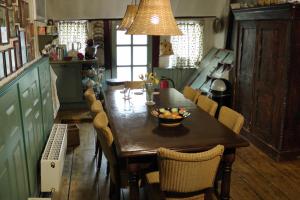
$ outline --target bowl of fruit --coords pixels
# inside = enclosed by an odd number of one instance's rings
[[[158,120],[158,121],[160,125],[164,126],[168,126],[172,127],[177,126],[181,124],[182,120],[189,116],[190,114],[191,113],[187,112],[185,108],[155,108],[155,109],[151,111],[151,114],[159,119]]]

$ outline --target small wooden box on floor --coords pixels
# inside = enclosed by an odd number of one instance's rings
[[[68,124],[67,142],[67,146],[70,147],[76,146],[80,145],[80,144],[79,127],[75,124]]]

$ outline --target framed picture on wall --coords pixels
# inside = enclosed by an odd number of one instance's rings
[[[11,65],[10,50],[8,50],[4,52],[5,67],[6,71],[6,75],[9,76],[12,72]]]
[[[7,7],[11,7],[12,5],[12,0],[7,0]]]
[[[26,39],[25,32],[23,31],[19,31],[19,36],[20,46],[21,60],[23,62],[21,62],[23,66],[26,62],[27,64],[27,54]]]
[[[16,68],[18,69],[22,67],[21,54],[20,45],[19,40],[15,40],[13,43],[13,45],[15,50],[16,64]]]
[[[14,38],[17,37],[15,25],[15,20],[14,11],[11,7],[11,9],[8,9],[9,26],[10,31],[9,36],[10,34],[10,38]]]
[[[20,10],[19,6],[13,6],[14,16],[15,23],[20,23],[21,21],[21,17]]]
[[[6,4],[7,2],[7,0],[0,0],[0,3]]]
[[[5,79],[5,73],[6,75],[5,70],[5,65],[4,61],[3,52],[0,52],[0,79],[1,81],[4,77]]]
[[[24,28],[25,28],[28,22],[29,14],[29,6],[28,2],[22,1],[20,1],[21,9],[21,27]]]
[[[16,53],[14,48],[11,48],[10,51],[11,65],[12,72],[13,72],[17,71],[16,60]]]
[[[35,13],[34,14],[34,19],[38,21],[42,21],[43,22],[45,20],[46,16],[46,0],[33,0],[33,5],[35,9],[33,9],[37,12]]]
[[[1,44],[5,44],[9,43],[9,26],[8,17],[7,8],[6,8],[2,6],[0,6],[0,42]]]

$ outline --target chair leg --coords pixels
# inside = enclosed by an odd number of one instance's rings
[[[109,194],[109,198],[113,200],[120,200],[121,194],[121,190],[119,186],[117,184],[113,183],[113,182],[110,178],[110,183]]]
[[[115,189],[115,185],[110,178],[110,183],[109,188],[110,186],[109,191],[109,198],[112,199]]]
[[[109,161],[107,159],[107,165],[106,172],[106,176],[109,176],[110,170]]]
[[[95,158],[97,156],[99,147],[100,145],[99,141],[97,137],[97,134],[95,137]]]
[[[213,195],[214,191],[213,193],[213,188],[210,188],[206,190],[204,194],[204,200],[213,200]]]
[[[97,168],[100,169],[101,168],[102,156],[102,149],[100,145],[98,147],[98,159]]]

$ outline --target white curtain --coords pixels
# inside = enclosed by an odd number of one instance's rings
[[[81,21],[61,21],[58,26],[59,42],[61,44],[65,44],[67,47],[67,51],[71,50],[72,49],[72,45],[74,42],[74,48],[80,52],[84,54],[85,49],[86,45],[86,41],[88,36],[87,21],[83,20]]]
[[[170,57],[170,62],[173,68],[174,67],[190,67],[194,66],[196,62],[201,60],[203,55],[203,23],[199,21],[195,22],[187,21],[181,21],[183,22],[179,22],[178,26],[182,32],[184,34],[180,36],[172,36],[170,40],[172,44],[174,54],[175,55]]]

